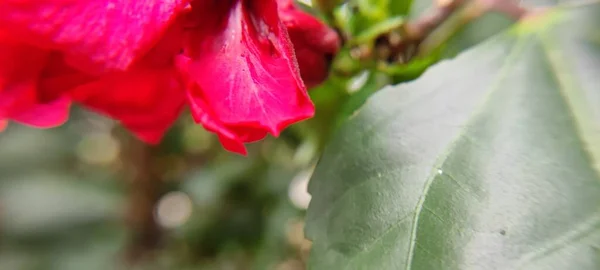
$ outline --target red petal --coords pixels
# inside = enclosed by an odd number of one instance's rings
[[[133,132],[142,140],[149,143],[158,143],[168,129],[175,121],[184,105],[185,99],[181,84],[174,70],[170,69],[135,69],[128,72],[120,72],[106,75],[94,82],[76,88],[71,94],[74,100],[93,110],[119,120],[122,124]]]
[[[287,33],[277,14],[277,6],[274,0],[239,0],[235,1],[197,1],[192,3],[196,18],[201,19],[201,24],[190,33],[186,49],[191,58],[189,69],[189,78],[198,85],[189,89],[189,98],[195,118],[209,130],[219,133],[221,140],[229,150],[241,153],[245,152],[242,143],[254,141],[263,137],[268,132],[276,136],[288,125],[311,117],[314,113],[314,107],[308,96],[304,85],[300,78],[293,50]]]
[[[66,54],[68,63],[80,69],[90,72],[98,72],[108,69],[125,69],[137,58],[147,52],[163,33],[171,22],[183,9],[189,0],[164,0],[160,1],[142,0],[1,0],[0,4],[0,29],[9,32],[13,38],[44,48],[60,50]]]
[[[0,36],[0,119],[11,119],[29,125],[45,128],[57,126],[65,122],[68,116],[68,110],[69,104],[68,100],[62,99],[47,104],[41,103],[37,90],[37,84],[43,69],[47,63],[49,52],[11,41]]]
[[[197,99],[196,102],[191,102],[190,106],[193,113],[192,114],[196,122],[201,123],[205,129],[211,132],[217,133],[219,135],[219,139],[224,148],[230,151],[246,155],[246,149],[241,139],[215,118],[214,114],[202,99]],[[190,96],[190,92],[188,90],[188,99],[194,99]]]
[[[49,128],[59,126],[63,124],[67,121],[69,114],[69,110],[70,104],[69,100],[65,98],[62,98],[46,104],[37,104],[19,113],[12,115],[12,120],[23,124],[41,128]]]
[[[95,80],[94,76],[81,72],[66,64],[62,55],[54,51],[50,56],[47,64],[45,68],[42,72],[38,84],[38,94],[40,101],[45,102],[56,100],[68,94],[68,92],[78,86]]]
[[[8,125],[8,121],[2,120],[0,120],[0,132],[4,131],[4,130],[7,126]]]
[[[37,98],[35,89],[37,81],[41,72],[47,61],[48,52],[7,40],[0,37],[0,119],[8,117],[16,111],[25,109],[35,103]]]
[[[334,54],[339,50],[340,42],[338,35],[335,31],[322,22],[301,10],[296,8],[292,0],[278,0],[279,8],[279,13],[282,21],[287,28],[292,42],[294,46],[299,66],[303,80],[308,87],[312,87],[319,84],[327,78],[330,61]]]
[[[171,125],[176,121],[185,102],[183,87],[179,76],[174,68],[174,57],[181,49],[183,29],[177,21],[165,34],[159,43],[129,71],[108,73],[103,75],[94,81],[76,88],[71,94],[73,99],[96,111],[116,119],[138,136],[141,140],[151,143],[158,143]],[[63,76],[58,80],[52,81],[54,87],[63,85],[75,79],[86,80],[75,73],[68,76]]]
[[[11,119],[29,125],[43,128],[54,127],[63,124],[68,117],[69,100],[63,99],[57,100],[53,102],[42,102],[39,94],[37,85],[44,68],[48,63],[50,52],[20,43],[9,37],[7,33],[0,31],[0,120]]]

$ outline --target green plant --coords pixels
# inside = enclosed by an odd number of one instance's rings
[[[370,58],[374,70],[388,64],[392,81],[398,83],[378,91],[344,123],[330,140],[311,180],[309,190],[313,197],[308,211],[306,232],[313,245],[309,265],[311,269],[598,269],[600,265],[599,245],[600,241],[600,106],[598,76],[600,72],[600,1],[568,1],[545,7],[537,7],[511,1],[439,1],[448,3],[434,8],[431,16],[414,17],[409,13],[400,14],[400,23],[379,33],[369,48],[375,51],[381,34],[389,37],[399,28],[400,52],[406,55],[405,37],[415,47],[403,65],[397,61],[381,64],[382,59]],[[423,59],[437,59],[452,57],[430,67],[414,81],[406,82],[407,70],[420,65]],[[347,5],[371,4],[370,8],[391,11],[378,1],[349,1]],[[411,1],[389,1],[391,5],[402,5]]]

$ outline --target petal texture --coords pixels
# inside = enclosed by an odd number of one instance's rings
[[[202,20],[188,33],[186,52],[191,58],[180,65],[191,83],[188,89],[188,96],[194,118],[209,130],[218,133],[224,147],[231,151],[245,153],[244,143],[261,139],[268,133],[278,136],[282,129],[293,123],[311,117],[314,113],[314,107],[307,94],[305,86],[300,78],[293,49],[286,30],[279,18],[276,1],[272,0],[239,0],[235,1],[198,1],[192,2],[194,17]]]
[[[0,30],[7,31],[13,38],[43,48],[64,51],[68,63],[80,69],[93,73],[114,69],[123,70],[133,63],[140,55],[144,55],[156,42],[178,14],[183,10],[188,1],[183,0],[28,0],[1,0],[0,5]]]
[[[168,129],[177,119],[185,103],[185,95],[181,78],[174,66],[175,57],[181,49],[183,29],[179,22],[170,28],[160,42],[142,59],[127,71],[107,73],[101,76],[70,91],[70,96],[76,101],[93,110],[118,120],[142,140],[149,143],[158,143]],[[72,74],[68,76],[62,76],[52,82],[54,88],[64,88],[65,83],[72,80],[76,75]]]

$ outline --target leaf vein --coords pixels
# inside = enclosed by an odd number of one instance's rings
[[[565,105],[570,109],[566,113],[572,120],[574,124],[574,130],[579,140],[583,145],[582,149],[589,160],[590,164],[598,179],[600,179],[600,144],[597,138],[598,134],[592,130],[597,125],[592,121],[588,120],[589,113],[589,109],[581,94],[580,87],[572,80],[573,74],[568,71],[574,69],[562,68],[561,63],[565,66],[568,61],[558,50],[553,48],[555,42],[546,34],[540,35],[544,54],[547,59],[548,65],[558,85],[559,94],[563,97]]]
[[[471,124],[469,123],[478,117],[494,92],[495,93],[500,88],[500,83],[507,78],[513,63],[519,60],[519,55],[522,51],[525,39],[517,40],[517,42],[510,50],[509,54],[503,64],[496,79],[491,84],[489,88],[478,108],[471,114],[463,128],[459,133],[452,141],[435,163],[429,177],[425,183],[419,199],[414,210],[414,215],[409,242],[409,244],[405,269],[410,270],[411,268],[415,250],[419,220],[420,215],[424,207],[425,200],[429,192],[431,185],[438,176],[437,170],[442,167],[442,166],[450,156],[451,152],[456,146],[459,140],[465,136],[465,132]]]
[[[403,223],[411,216],[411,213],[407,213],[407,214],[400,218],[389,227],[369,245],[364,249],[360,252],[362,253],[366,253],[370,251],[375,247],[377,243],[383,239],[385,235],[386,235]],[[348,263],[348,265],[352,265],[352,262],[359,256],[354,256]]]
[[[580,240],[594,232],[600,229],[600,210],[594,213],[591,218],[579,223],[572,229],[544,243],[541,247],[537,248],[521,257],[518,263],[519,267],[521,270],[523,265],[534,262],[562,249],[562,248],[579,240]]]

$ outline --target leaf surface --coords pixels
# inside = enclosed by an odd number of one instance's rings
[[[309,269],[528,269],[600,269],[600,132],[600,3],[558,8],[525,20],[504,33],[485,42],[449,61],[444,61],[430,69],[418,80],[384,89],[373,96],[359,112],[344,125],[330,143],[317,167],[309,188],[312,198],[307,217],[307,235],[313,242]]]

